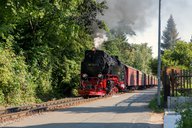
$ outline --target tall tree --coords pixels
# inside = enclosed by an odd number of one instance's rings
[[[167,22],[167,25],[164,31],[163,32],[163,37],[162,35],[163,43],[161,43],[161,48],[164,49],[172,49],[173,47],[179,39],[178,36],[179,33],[177,32],[176,25],[175,23],[172,15],[171,14]]]

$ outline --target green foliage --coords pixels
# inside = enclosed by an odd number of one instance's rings
[[[3,92],[1,88],[0,93],[0,104],[5,104],[5,97]]]
[[[134,44],[133,46],[135,49],[135,51],[133,51],[134,58],[134,62],[132,66],[133,66],[138,69],[144,72],[149,74],[150,72],[151,74],[150,62],[151,64],[152,56],[152,51],[151,47],[149,47],[148,48],[147,43],[142,43],[144,44]]]
[[[157,74],[158,60],[157,58],[152,58],[150,65],[151,71],[152,69],[152,74]]]
[[[73,88],[72,91],[72,96],[78,96],[79,94],[78,95],[78,90],[75,88]]]
[[[85,30],[91,34],[93,34],[95,31],[95,29],[102,29],[106,27],[105,23],[102,21],[98,19],[97,20],[97,15],[98,13],[102,15],[104,15],[103,10],[109,8],[106,5],[106,1],[103,1],[99,3],[100,2],[96,2],[96,0],[83,0],[81,4],[78,7],[78,11],[81,12],[81,15],[78,17],[77,22],[80,26],[83,26]]]
[[[93,46],[92,32],[93,34],[93,26],[97,26],[98,28],[103,29],[106,27],[104,23],[97,19],[97,15],[107,8],[104,2],[97,2],[94,0],[74,0],[64,1],[60,0],[48,1],[40,1],[36,0],[20,1],[8,0],[10,1],[2,1],[0,7],[0,42],[1,46],[0,73],[1,74],[0,81],[0,103],[20,103],[29,101],[34,102],[35,100],[39,102],[50,99],[50,98],[76,94],[73,90],[79,83],[79,72],[81,59],[85,50]]]
[[[180,109],[176,110],[180,113],[181,117],[182,118],[178,121],[177,122],[177,128],[191,128],[192,126],[192,111],[191,107],[192,109],[192,104],[183,104],[185,105],[181,105]]]
[[[171,15],[167,22],[167,25],[164,31],[163,32],[163,37],[162,35],[163,43],[161,43],[161,48],[164,49],[173,49],[174,46],[179,39],[178,37],[178,33],[176,27],[176,25],[172,16],[173,15]]]
[[[11,48],[6,48],[0,47],[0,91],[0,103],[3,104],[19,104],[27,102],[33,102],[35,101],[34,96],[35,98],[35,92],[33,91],[35,87],[32,80],[31,73],[30,75],[27,71],[27,65],[25,64],[24,57],[20,56],[16,56]]]
[[[164,66],[175,66],[179,67],[183,69],[191,68],[192,54],[192,44],[181,41],[178,41],[175,46],[174,49],[170,50],[165,50],[163,55],[161,59],[162,59],[162,62]]]

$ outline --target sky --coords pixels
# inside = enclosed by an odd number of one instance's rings
[[[137,36],[129,36],[129,38],[128,42],[131,43],[148,43],[148,46],[152,47],[153,53],[153,57],[157,57],[158,53],[158,4],[159,0],[107,0],[107,4],[109,8],[104,12],[104,16],[102,18],[109,26],[109,28],[112,28],[117,25],[117,24],[120,20],[124,20],[127,21],[128,25],[135,31],[136,35]],[[167,25],[167,21],[171,14],[172,14],[173,17],[176,24],[177,31],[179,32],[179,37],[183,40],[187,42],[189,42],[190,39],[192,34],[192,0],[161,0],[161,30],[163,31]]]

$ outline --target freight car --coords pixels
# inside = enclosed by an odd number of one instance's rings
[[[144,89],[144,88],[152,86],[152,84],[155,84],[155,80],[152,80],[152,76],[146,74],[136,69],[126,65],[120,62],[117,56],[111,56],[104,52],[105,51],[99,50],[94,49],[92,50],[87,50],[85,51],[85,55],[83,60],[81,63],[81,74],[80,86],[78,90],[79,94],[84,97],[91,96],[102,96],[108,94],[116,93],[120,91],[126,91],[129,89]]]

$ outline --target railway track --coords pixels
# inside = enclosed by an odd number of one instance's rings
[[[81,97],[77,98],[66,98],[61,100],[51,101],[46,102],[39,104],[32,105],[28,105],[17,107],[13,107],[1,110],[0,111],[0,115],[14,113],[23,111],[28,110],[34,109],[39,107],[44,106],[42,107],[47,106],[53,104],[65,103],[66,102],[74,101],[82,99]]]
[[[102,99],[113,96],[111,95],[107,95],[103,97],[97,97],[85,99],[81,97],[75,98],[67,98],[59,100],[45,102],[40,104],[30,105],[17,107],[7,108],[9,109],[0,110],[0,124],[3,123],[16,120],[24,117],[33,115],[38,114],[44,112],[57,110],[71,107],[72,106],[76,106],[83,103],[94,101],[100,99]],[[116,95],[123,94],[121,93],[120,93]]]

